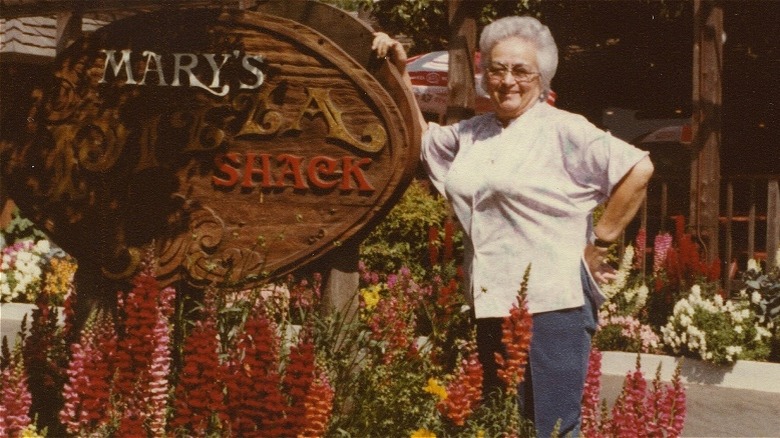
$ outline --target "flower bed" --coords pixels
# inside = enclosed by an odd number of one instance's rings
[[[627,246],[620,262],[616,282],[603,288],[608,300],[600,311],[600,329],[594,340],[599,349],[607,350],[648,353],[663,353],[705,361],[719,365],[732,364],[739,360],[780,362],[780,332],[777,327],[780,316],[780,266],[763,267],[755,261],[750,262],[746,271],[740,275],[746,287],[733,297],[720,288],[719,260],[711,264],[704,263],[699,256],[699,248],[683,230],[683,220],[678,216],[675,237],[665,233],[656,237],[653,250],[652,269],[649,274],[643,274],[645,247],[644,236],[641,232],[636,243],[637,253],[632,245]]]
[[[293,281],[248,291],[234,284],[207,291],[199,302],[156,287],[153,254],[147,255],[146,270],[137,278],[133,290],[120,291],[114,317],[94,315],[83,332],[74,334],[69,319],[75,262],[63,254],[51,253],[42,235],[15,236],[3,251],[2,300],[36,301],[21,343],[3,350],[0,368],[6,376],[0,390],[15,410],[0,432],[14,434],[45,425],[52,434],[120,436],[126,433],[157,435],[250,435],[264,431],[310,436],[457,436],[530,435],[529,423],[518,416],[514,391],[521,378],[529,336],[521,286],[518,305],[505,328],[508,355],[502,360],[506,388],[501,399],[481,400],[481,370],[475,354],[472,324],[463,296],[457,264],[460,235],[444,213],[428,214],[444,207],[416,187],[405,201],[390,216],[382,230],[399,241],[389,246],[376,234],[367,239],[356,315],[320,314],[319,280]],[[621,430],[655,429],[661,423],[669,436],[679,434],[684,412],[682,382],[749,386],[740,375],[768,375],[775,367],[745,359],[778,360],[777,318],[780,311],[780,267],[763,267],[753,262],[742,276],[746,289],[734,298],[718,288],[718,264],[705,264],[679,220],[676,235],[657,235],[650,275],[642,275],[646,250],[643,236],[621,255],[616,282],[603,288],[609,302],[600,310],[600,326],[593,343],[606,354],[601,365],[595,351],[583,408],[592,436],[619,435]],[[598,373],[626,375],[625,396],[612,412],[596,414]],[[664,374],[648,387],[640,370],[653,370],[662,362]],[[402,268],[388,273],[376,268],[391,257]],[[410,224],[419,220],[419,207],[434,222],[425,228]],[[615,356],[634,364],[613,367]],[[628,415],[639,408],[649,415],[642,417]],[[658,353],[689,357],[682,361]]]

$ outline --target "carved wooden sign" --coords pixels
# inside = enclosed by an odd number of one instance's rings
[[[359,236],[387,210],[406,186],[418,161],[419,141],[404,117],[408,96],[396,93],[398,76],[371,73],[320,32],[297,21],[271,14],[223,9],[206,9],[144,14],[118,21],[74,44],[56,59],[51,82],[36,90],[31,108],[19,108],[27,119],[12,139],[4,139],[2,158],[3,183],[22,210],[81,264],[101,269],[110,278],[128,278],[137,268],[139,249],[154,241],[160,259],[159,276],[164,284],[183,279],[195,284],[244,278],[257,279],[286,273]]]

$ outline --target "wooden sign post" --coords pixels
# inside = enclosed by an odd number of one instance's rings
[[[21,210],[79,262],[91,281],[125,281],[137,272],[141,249],[153,243],[159,259],[158,278],[163,285],[184,283],[198,287],[209,284],[242,282],[247,288],[294,271],[346,245],[356,245],[363,234],[388,211],[410,181],[419,156],[419,129],[410,117],[412,96],[404,91],[397,74],[387,63],[372,65],[370,49],[371,31],[354,19],[329,8],[330,17],[342,20],[338,37],[353,36],[349,50],[361,54],[362,63],[300,17],[312,6],[311,2],[272,2],[256,11],[225,9],[168,10],[143,14],[112,23],[69,47],[57,57],[50,81],[37,89],[28,107],[19,106],[19,130],[2,140],[2,182]]]

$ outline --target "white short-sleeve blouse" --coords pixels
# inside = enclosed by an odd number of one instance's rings
[[[584,304],[580,273],[583,253],[592,227],[591,212],[606,200],[615,186],[647,153],[594,126],[583,117],[539,102],[504,128],[493,114],[480,115],[450,126],[441,126],[431,122],[423,138],[422,157],[433,184],[450,202],[467,235],[465,265],[471,292],[469,296],[477,318],[507,316],[516,299],[526,267],[531,266],[527,295],[529,310],[534,313],[578,307]]]

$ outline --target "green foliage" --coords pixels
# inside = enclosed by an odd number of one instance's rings
[[[751,260],[748,264],[748,268],[742,277],[745,287],[742,292],[750,303],[751,307],[756,314],[760,325],[772,333],[772,337],[770,341],[771,351],[769,361],[780,362],[780,265],[763,270],[758,262]]]
[[[616,351],[640,353],[642,350],[642,344],[640,339],[628,337],[623,334],[624,328],[619,325],[611,324],[600,327],[593,339],[593,343],[594,347],[601,351]]]
[[[362,244],[360,250],[361,258],[369,271],[394,272],[405,266],[409,268],[415,278],[421,278],[431,266],[429,258],[429,231],[433,226],[442,229],[448,215],[448,207],[444,198],[433,196],[420,182],[415,181],[409,187],[401,199],[379,225],[367,237]],[[460,240],[456,236],[456,242]]]
[[[404,35],[408,37],[415,43],[409,52],[413,54],[445,49],[447,44],[450,33],[448,18],[448,2],[444,0],[384,0],[380,1],[366,0],[359,0],[360,6],[367,8],[376,19],[381,29],[392,35]],[[497,18],[510,15],[526,14],[538,9],[541,0],[520,0],[514,1],[490,0],[471,0],[462,2],[462,7],[476,18],[480,27]]]
[[[19,240],[30,240],[36,241],[48,238],[45,234],[37,228],[35,226],[32,221],[22,216],[18,208],[15,208],[12,214],[12,221],[3,229],[0,232],[6,245],[10,245]]]
[[[344,10],[353,12],[359,10],[366,1],[360,0],[319,0],[323,3],[326,3],[334,6]]]
[[[745,283],[745,294],[749,297],[755,311],[763,323],[767,326],[772,326],[777,327],[780,323],[780,266],[773,267],[764,272],[756,262],[749,264],[749,269],[743,274],[743,280]]]

